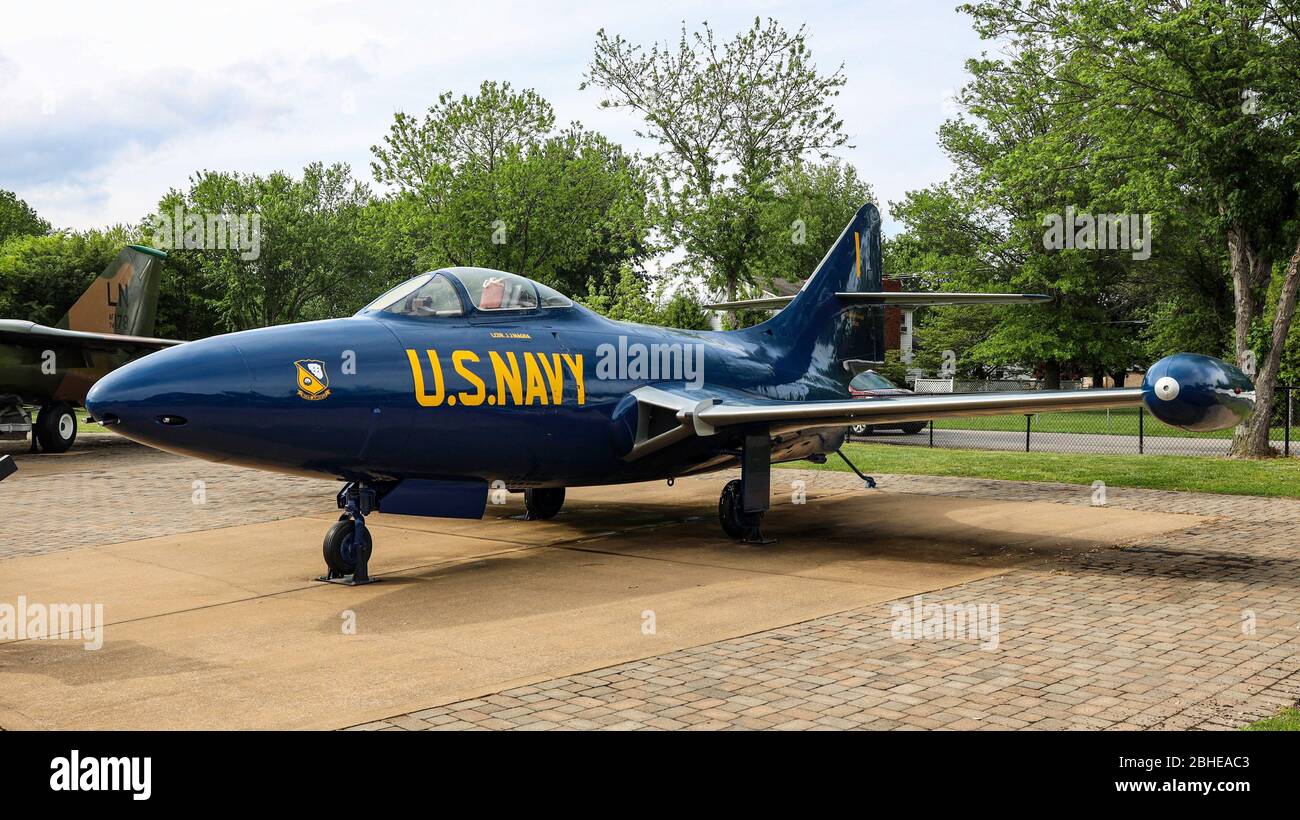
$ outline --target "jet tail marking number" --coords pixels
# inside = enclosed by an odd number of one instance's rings
[[[455,350],[450,357],[451,366],[459,377],[474,389],[452,393],[446,391],[441,358],[436,350],[428,349],[424,352],[429,364],[430,381],[426,382],[426,372],[419,353],[413,349],[407,349],[406,353],[412,374],[414,395],[418,404],[424,407],[453,406],[457,404],[472,406],[531,406],[558,405],[563,403],[566,379],[572,381],[575,403],[585,405],[585,387],[582,355],[526,351],[522,353],[489,351],[486,357],[493,373],[478,372],[471,365],[481,365],[483,358],[472,350]]]

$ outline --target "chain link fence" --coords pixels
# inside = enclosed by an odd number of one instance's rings
[[[854,428],[851,439],[887,444],[973,449],[1110,454],[1134,454],[1220,456],[1228,454],[1234,430],[1199,433],[1189,432],[1163,424],[1142,407],[1107,410],[969,417],[935,420],[919,428]],[[1297,386],[1279,386],[1275,395],[1270,437],[1275,448],[1286,456],[1292,456]],[[965,389],[958,392],[991,392],[986,390]]]

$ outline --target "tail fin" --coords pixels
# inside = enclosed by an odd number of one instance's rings
[[[799,382],[809,390],[805,398],[842,397],[854,373],[845,366],[854,361],[881,362],[884,358],[884,306],[879,304],[852,304],[836,294],[855,293],[879,293],[882,288],[881,249],[881,219],[877,208],[868,202],[858,210],[789,305],[765,323],[739,332],[774,342],[783,351],[777,364],[780,378]]]
[[[127,245],[55,326],[63,329],[145,337],[153,336],[162,269],[166,254],[162,251],[140,245]]]

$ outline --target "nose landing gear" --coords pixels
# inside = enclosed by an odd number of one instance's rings
[[[365,516],[377,508],[377,495],[374,488],[359,482],[348,482],[337,495],[337,506],[344,511],[339,520],[327,531],[323,543],[323,554],[327,567],[327,574],[317,578],[318,581],[348,585],[362,585],[376,581],[368,573],[368,563],[372,550],[372,540],[365,523]]]

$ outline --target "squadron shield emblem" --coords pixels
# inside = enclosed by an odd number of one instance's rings
[[[297,379],[298,395],[303,399],[312,401],[324,399],[330,395],[328,376],[323,362],[319,360],[297,360],[295,364]]]

